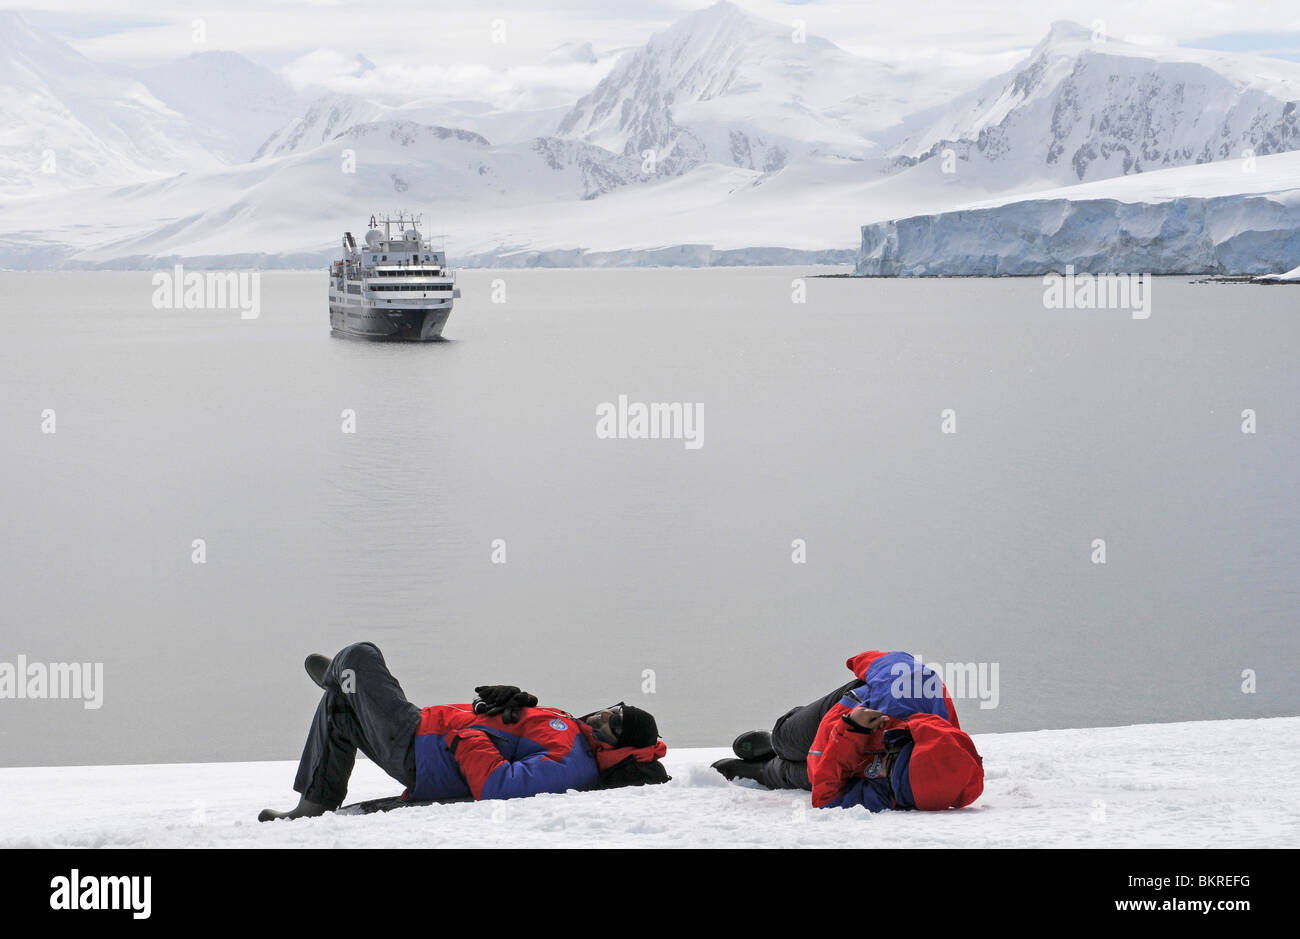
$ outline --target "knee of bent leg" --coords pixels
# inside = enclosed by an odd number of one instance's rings
[[[373,662],[384,663],[382,654],[376,645],[370,642],[363,641],[350,644],[342,649],[334,657],[330,666],[330,671],[336,675],[344,669],[354,669],[365,662]]]

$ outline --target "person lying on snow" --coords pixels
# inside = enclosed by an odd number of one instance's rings
[[[536,697],[513,686],[479,686],[473,703],[417,707],[408,701],[374,643],[350,644],[331,659],[313,654],[304,663],[311,677],[324,691],[312,722],[293,787],[301,796],[298,806],[287,812],[263,809],[258,821],[317,816],[342,805],[358,749],[407,788],[402,797],[413,801],[509,799],[539,794],[666,782],[669,778],[659,761],[667,752],[652,714],[624,703],[577,718],[558,709],[538,707]]]
[[[957,713],[939,674],[907,653],[867,651],[846,661],[855,679],[805,706],[793,708],[777,720],[771,732],[751,731],[740,735],[732,745],[737,758],[717,761],[712,766],[729,780],[750,779],[772,789],[810,789],[815,808],[863,806],[873,812],[889,809],[941,810],[966,806],[977,800],[983,789],[982,761],[970,737],[960,729]]]

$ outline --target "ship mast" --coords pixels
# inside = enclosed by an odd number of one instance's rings
[[[369,225],[371,230],[377,229],[380,223],[384,228],[384,243],[391,242],[392,238],[391,226],[396,223],[399,227],[399,235],[406,230],[408,225],[417,232],[422,221],[422,213],[412,213],[408,216],[405,212],[398,212],[394,215],[388,215],[380,218],[373,214],[370,216]]]

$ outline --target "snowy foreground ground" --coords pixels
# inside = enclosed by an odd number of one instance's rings
[[[804,793],[766,791],[727,783],[708,767],[725,749],[681,749],[669,752],[670,784],[602,793],[572,793],[509,801],[406,808],[384,815],[338,817],[260,824],[255,817],[263,806],[287,808],[297,801],[290,788],[296,764],[285,762],[0,769],[0,847],[555,847],[1034,847],[1279,847],[1300,844],[1300,717],[979,735],[974,739],[985,760],[986,788],[980,800],[966,810],[932,813],[813,810]],[[349,801],[393,794],[400,789],[367,761],[359,760]]]

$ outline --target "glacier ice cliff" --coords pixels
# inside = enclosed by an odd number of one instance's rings
[[[1113,199],[1029,199],[997,206],[943,212],[864,224],[855,273],[860,276],[969,276],[1036,275],[1073,265],[1080,272],[1102,273],[1123,271],[1159,274],[1259,274],[1289,270],[1300,261],[1300,189],[1278,193],[1228,195],[1203,198],[1177,197],[1162,201],[1124,202]]]

